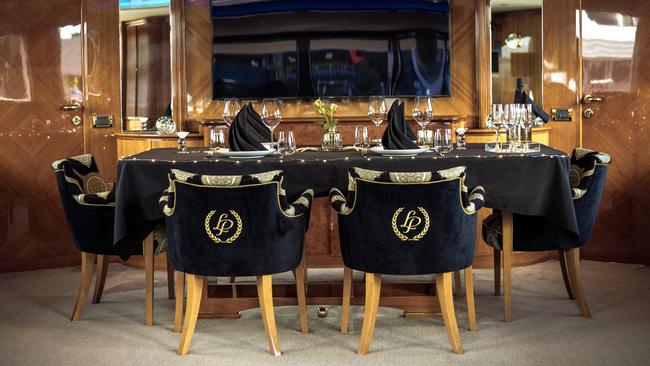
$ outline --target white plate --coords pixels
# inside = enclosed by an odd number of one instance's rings
[[[386,156],[413,156],[418,155],[422,153],[427,152],[427,149],[403,149],[389,150],[382,147],[373,147],[369,150],[381,155]]]
[[[261,151],[219,151],[218,153],[226,156],[232,158],[259,158],[267,156],[273,153],[273,151],[271,150],[265,150]]]

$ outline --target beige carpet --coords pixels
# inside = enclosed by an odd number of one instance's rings
[[[413,365],[421,364],[482,365],[646,365],[650,363],[650,269],[644,266],[593,262],[583,262],[586,290],[593,315],[592,319],[582,318],[575,303],[566,298],[557,261],[515,269],[513,275],[513,323],[501,322],[502,298],[490,295],[493,287],[490,270],[475,270],[479,330],[476,334],[465,330],[467,322],[463,298],[455,298],[465,355],[451,353],[441,319],[405,320],[396,309],[381,308],[370,354],[362,358],[355,353],[361,326],[362,307],[352,307],[351,333],[344,335],[337,332],[339,307],[331,307],[327,318],[317,318],[315,306],[309,307],[310,334],[301,336],[295,307],[275,308],[283,356],[275,358],[269,354],[258,310],[245,311],[240,320],[199,320],[189,355],[184,357],[175,356],[179,335],[171,332],[173,301],[166,299],[166,282],[164,273],[157,273],[156,285],[155,327],[144,327],[144,299],[143,271],[111,264],[102,305],[87,305],[81,321],[73,323],[68,320],[78,284],[79,267],[6,274],[0,275],[0,365],[263,365],[354,365],[358,364]],[[341,271],[312,271],[309,280],[340,277]]]

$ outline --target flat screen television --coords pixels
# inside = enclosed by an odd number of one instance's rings
[[[278,0],[211,0],[213,99],[230,98],[256,99],[269,97],[290,98],[389,96],[450,96],[451,83],[450,66],[450,6],[448,0],[318,0],[300,1]]]

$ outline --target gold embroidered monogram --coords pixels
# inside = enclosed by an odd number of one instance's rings
[[[223,244],[221,243],[229,244],[234,242],[241,234],[243,226],[241,218],[237,212],[233,210],[229,210],[229,213],[222,213],[218,216],[215,216],[216,212],[217,211],[213,210],[206,215],[204,226],[206,233],[210,238],[213,241],[217,244]],[[224,238],[223,239],[223,235],[228,237]],[[230,233],[233,235],[228,236]]]
[[[408,210],[405,215],[402,215],[405,209],[404,207],[399,207],[392,216],[391,225],[394,233],[401,241],[418,241],[425,236],[429,229],[430,223],[429,216],[426,210],[421,207],[417,207],[417,210]],[[414,235],[413,233],[418,233]]]

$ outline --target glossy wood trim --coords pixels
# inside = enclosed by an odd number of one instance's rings
[[[492,83],[491,60],[491,10],[490,6],[491,0],[477,0],[475,20],[476,63],[477,95],[477,108],[478,126],[484,128],[486,119],[490,112],[492,101]]]
[[[172,118],[175,122],[178,130],[183,130],[186,126],[184,122],[187,118],[187,84],[186,79],[187,75],[186,62],[186,40],[185,25],[186,21],[185,6],[185,0],[171,0],[170,7],[171,53],[172,85]],[[208,32],[206,37],[211,37],[211,32]],[[211,59],[205,59],[206,62]]]

